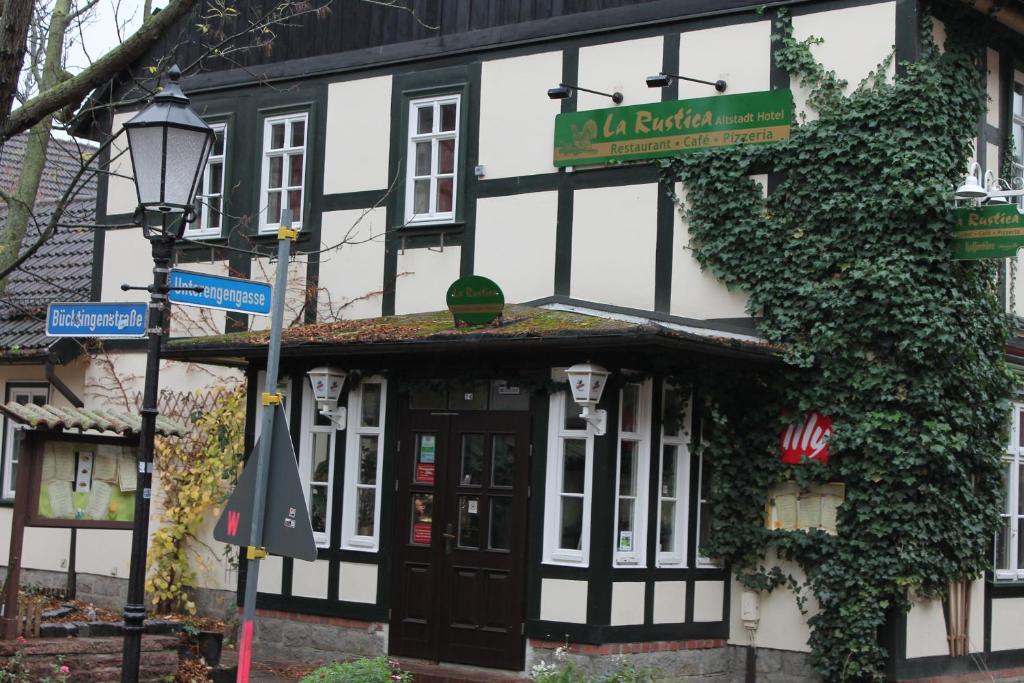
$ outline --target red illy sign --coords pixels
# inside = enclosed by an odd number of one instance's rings
[[[829,454],[828,441],[832,431],[832,419],[817,412],[811,412],[806,415],[802,423],[792,424],[781,434],[781,462],[788,464],[799,464],[806,461],[819,461],[827,464]]]

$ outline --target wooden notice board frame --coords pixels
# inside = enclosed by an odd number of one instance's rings
[[[28,493],[28,504],[25,520],[26,526],[68,528],[103,529],[115,529],[132,530],[134,521],[126,521],[43,517],[39,513],[39,505],[42,486],[42,477],[43,455],[46,443],[55,442],[94,445],[107,445],[128,448],[134,451],[136,464],[139,441],[137,437],[69,433],[61,431],[37,430],[25,430],[21,453],[21,462],[27,464],[29,472]],[[131,497],[133,504],[131,509],[134,513],[134,493]]]

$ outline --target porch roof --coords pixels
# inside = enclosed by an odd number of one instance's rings
[[[388,355],[475,351],[609,349],[649,346],[764,359],[778,358],[782,348],[752,335],[742,335],[711,329],[702,329],[631,316],[608,316],[522,305],[507,305],[502,319],[490,325],[455,327],[448,311],[401,315],[294,326],[284,330],[282,337],[282,357],[320,357],[330,355]],[[162,354],[163,358],[216,364],[235,365],[266,356],[269,330],[170,340]]]
[[[4,414],[19,423],[26,424],[36,429],[78,429],[84,431],[90,430],[114,432],[124,435],[137,435],[141,426],[141,419],[139,415],[104,409],[88,409],[65,406],[21,404],[11,401],[6,404],[0,404],[0,414]],[[156,416],[156,433],[165,436],[184,436],[188,431],[186,427],[163,416]]]

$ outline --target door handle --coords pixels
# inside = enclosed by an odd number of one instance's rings
[[[445,539],[445,554],[450,556],[452,549],[452,543],[456,538],[452,523],[447,523],[445,529],[441,536]]]

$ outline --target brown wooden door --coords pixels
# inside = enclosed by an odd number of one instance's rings
[[[529,431],[528,413],[492,412],[436,413],[405,411],[399,455],[398,500],[390,641],[392,654],[518,670],[522,668],[524,652],[522,631],[524,598]]]

